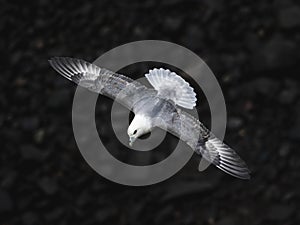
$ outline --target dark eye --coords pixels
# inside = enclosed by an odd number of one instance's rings
[[[137,132],[137,130],[134,130],[133,134],[135,135]]]

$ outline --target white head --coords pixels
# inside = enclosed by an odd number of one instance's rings
[[[132,146],[132,145],[136,139],[142,135],[147,133],[151,131],[152,126],[151,125],[151,121],[149,118],[142,115],[138,115],[137,113],[129,126],[127,131],[129,138],[129,145]]]

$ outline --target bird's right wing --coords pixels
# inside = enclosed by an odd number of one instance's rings
[[[225,144],[220,140],[213,134],[197,119],[191,115],[177,108],[177,110],[170,113],[165,112],[161,116],[162,121],[161,126],[158,124],[156,125],[164,129],[168,128],[168,131],[178,137],[185,142],[197,153],[202,155],[205,159],[213,164],[218,168],[227,173],[238,178],[245,179],[250,179],[250,172],[245,162],[239,157],[235,151]]]
[[[55,57],[48,61],[54,69],[63,76],[79,85],[99,94],[105,95],[111,98],[116,100],[128,108],[132,110],[133,105],[147,92],[148,88],[126,76],[119,74],[113,72],[82,60],[78,59],[71,58],[65,57]]]

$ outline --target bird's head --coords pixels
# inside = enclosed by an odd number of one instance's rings
[[[129,137],[129,145],[132,146],[135,140],[139,137],[151,131],[151,122],[149,118],[142,115],[135,115],[135,116],[128,128],[127,132]]]

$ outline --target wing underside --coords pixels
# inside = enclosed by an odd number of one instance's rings
[[[225,144],[209,131],[200,121],[189,114],[179,109],[178,108],[176,114],[172,115],[172,119],[168,120],[168,130],[176,136],[187,143],[196,153],[201,154],[204,159],[213,164],[218,168],[227,173],[238,178],[243,179],[250,179],[250,172],[245,162],[239,157],[235,151]]]
[[[90,63],[83,61],[83,60],[65,57],[55,57],[48,61],[54,69],[63,76],[79,85],[99,94],[105,95],[111,98],[116,100],[130,109],[147,91],[146,87],[126,76],[119,74],[113,72]]]

